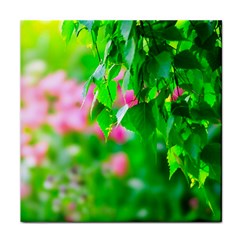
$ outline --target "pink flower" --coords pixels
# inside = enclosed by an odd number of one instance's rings
[[[74,131],[80,132],[84,130],[87,125],[87,112],[83,109],[78,108],[80,107],[73,107],[67,110],[61,111],[57,113],[49,116],[48,119],[48,123],[60,134],[64,134],[69,132]]]
[[[117,107],[121,107],[125,105],[126,104],[128,104],[129,107],[132,107],[138,103],[138,101],[135,96],[133,90],[127,90],[124,96],[120,85],[121,84],[118,84],[117,89],[117,98],[115,102],[115,104]]]
[[[24,198],[25,198],[30,195],[30,189],[29,185],[25,184],[26,183],[21,183],[20,188],[20,193],[21,199]]]
[[[21,156],[25,157],[23,158],[31,159],[33,160],[35,165],[41,165],[46,155],[48,148],[48,144],[45,142],[41,142],[34,145],[30,145],[22,146],[21,151]]]
[[[48,124],[52,126],[55,130],[56,132],[60,134],[64,134],[68,132],[69,132],[69,128],[65,118],[64,114],[60,112],[61,113],[57,113],[53,115],[49,115],[47,120]]]
[[[26,127],[28,127],[34,129],[38,127],[45,122],[47,114],[48,114],[48,105],[47,101],[44,100],[40,101],[35,101],[33,100],[32,102],[28,102],[28,105],[22,109],[21,110],[21,124],[23,128]]]
[[[40,82],[39,87],[42,91],[49,94],[53,96],[59,96],[61,89],[63,83],[66,77],[66,75],[64,71],[59,71],[53,74],[49,75]]]
[[[126,154],[122,152],[120,153],[119,153],[112,155],[111,159],[109,163],[110,170],[117,176],[121,177],[125,175],[127,175],[126,174],[128,170],[128,158]]]
[[[122,68],[119,73],[114,79],[114,80],[119,81],[119,80],[123,79],[125,72],[124,68],[123,70]]]
[[[137,104],[138,104],[138,100],[136,98],[134,94],[134,91],[132,90],[127,90],[125,95],[126,103],[127,103],[129,107],[133,107],[134,106]]]
[[[22,132],[21,135],[21,147],[22,147],[28,144],[31,139],[30,135],[27,134]]]
[[[176,87],[173,92],[172,99],[174,101],[176,101],[178,97],[182,95],[184,91],[182,88],[178,87]]]
[[[110,134],[109,138],[112,139],[118,143],[122,143],[126,142],[127,138],[127,134],[125,129],[120,125],[118,126],[113,128],[111,133]]]

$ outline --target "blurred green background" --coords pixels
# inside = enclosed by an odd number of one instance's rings
[[[169,181],[169,170],[166,155],[166,148],[163,139],[159,139],[157,147],[157,161],[151,157],[147,148],[136,136],[122,128],[117,129],[106,143],[95,123],[88,115],[90,106],[86,102],[84,109],[79,107],[82,102],[80,94],[78,99],[73,99],[82,88],[83,84],[94,71],[98,65],[98,59],[91,47],[91,37],[88,32],[83,30],[77,39],[74,35],[67,47],[61,36],[61,21],[21,21],[21,28],[21,221],[28,222],[122,222],[131,221],[156,222],[221,221],[221,185],[207,178],[205,191],[195,186],[191,188],[179,168]],[[99,46],[100,55],[104,54],[105,43],[99,32]],[[209,131],[209,139],[214,138],[215,131]],[[76,122],[66,120],[67,116],[73,116]],[[84,122],[81,129],[76,125]]]

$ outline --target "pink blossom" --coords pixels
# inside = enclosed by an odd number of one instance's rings
[[[135,96],[133,90],[127,90],[124,96],[124,94],[123,94],[120,84],[118,84],[117,89],[117,98],[115,102],[115,105],[118,107],[125,106],[123,105],[128,104],[129,107],[131,107],[137,104],[138,102],[138,101]]]
[[[25,184],[26,183],[21,183],[20,188],[20,193],[21,199],[24,198],[25,198],[30,195],[31,190],[30,189],[29,185]]]
[[[64,111],[60,111],[57,113],[49,116],[48,118],[48,122],[59,134],[63,134],[67,133],[71,131],[76,131],[80,132],[80,131],[84,130],[87,124],[87,112],[77,107],[71,107],[73,108]]]
[[[48,148],[48,144],[45,142],[41,142],[34,145],[28,145],[22,146],[21,151],[21,156],[25,157],[26,158],[30,158],[34,160],[34,164],[37,165],[41,165],[46,155]]]
[[[182,88],[178,87],[176,87],[173,92],[172,99],[174,101],[176,101],[178,97],[182,95],[184,91]]]
[[[136,98],[134,94],[134,91],[132,90],[127,90],[125,95],[126,103],[127,103],[129,107],[133,107],[134,106],[137,104],[138,104],[138,100]]]
[[[43,100],[38,102],[33,100],[32,102],[29,102],[27,106],[22,109],[21,110],[21,124],[23,128],[26,127],[28,127],[34,129],[38,127],[45,122],[47,114],[48,114],[48,105],[47,101]]]
[[[23,132],[21,134],[21,147],[23,147],[23,146],[28,144],[31,139],[30,135],[27,134]]]
[[[87,124],[87,117],[85,112],[79,108],[75,107],[77,108],[72,108],[71,110],[66,112],[66,120],[68,125],[71,130],[76,131],[83,131]]]
[[[61,88],[64,81],[66,77],[66,75],[64,71],[59,71],[57,72],[49,75],[40,82],[39,87],[42,91],[49,94],[53,96],[59,96],[60,94]]]
[[[110,169],[116,176],[121,176],[119,177],[126,175],[126,174],[128,170],[128,158],[126,154],[122,152],[118,153],[113,155],[112,156],[109,163]]]
[[[117,98],[114,104],[116,105],[114,106],[120,107],[124,105],[125,105],[125,101],[122,91],[120,84],[118,82],[117,89]]]
[[[48,124],[52,126],[55,130],[57,132],[60,134],[64,134],[68,132],[70,131],[68,130],[70,130],[65,118],[67,117],[63,115],[65,114],[60,112],[52,115],[49,115],[47,120]]]
[[[114,79],[114,80],[119,81],[119,80],[123,79],[125,72],[124,68],[123,70],[122,68],[119,73]]]
[[[113,128],[110,134],[109,138],[114,140],[118,143],[122,143],[126,142],[127,138],[127,134],[125,128],[124,128],[120,125],[118,126]]]

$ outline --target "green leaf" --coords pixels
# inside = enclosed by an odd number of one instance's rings
[[[201,66],[199,62],[195,56],[189,50],[185,50],[175,55],[174,59],[174,63],[175,67],[179,68],[188,69],[197,69],[201,68]]]
[[[96,84],[100,84],[98,82],[103,79],[103,78],[105,74],[105,69],[106,71],[105,66],[104,64],[100,64],[92,75],[92,79],[93,77],[96,81]]]
[[[119,125],[122,120],[128,109],[128,104],[125,104],[124,106],[119,109],[116,115],[117,119],[117,125]]]
[[[109,40],[106,45],[105,48],[104,54],[104,58],[103,63],[105,63],[111,49],[112,44],[112,40]]]
[[[199,176],[198,182],[199,180],[199,187],[205,186],[204,185],[206,179],[209,175],[209,166],[205,163],[202,161],[200,161],[200,165]]]
[[[88,20],[79,20],[80,23],[87,27],[88,31],[91,32],[93,24],[94,24],[94,21],[90,20],[92,21]]]
[[[121,23],[120,30],[123,37],[125,41],[127,41],[130,33],[131,32],[132,24],[133,26],[133,21],[122,21]]]
[[[115,78],[119,73],[121,69],[121,65],[118,65],[114,64],[109,70],[108,80],[111,80]]]
[[[97,97],[98,101],[102,103],[105,106],[109,108],[111,108],[114,101],[115,101],[117,94],[117,82],[113,81],[109,81],[111,82],[103,82],[100,86],[99,84],[98,90],[99,92]]]
[[[150,61],[148,65],[148,69],[149,73],[152,73],[155,77],[156,78],[168,78],[169,76],[171,65],[172,60],[171,55],[167,52],[165,51],[161,53],[156,57]]]
[[[189,106],[187,102],[186,101],[182,101],[180,102],[172,102],[171,107],[171,111],[173,115],[188,117],[190,117],[189,110]]]
[[[203,87],[203,75],[201,71],[197,69],[193,69],[195,70],[189,70],[187,73],[187,75],[189,79],[192,84],[192,88],[196,93],[200,94]]]
[[[127,70],[124,75],[122,86],[122,91],[124,95],[125,93],[128,89],[128,87],[130,79],[130,72],[131,71]]]
[[[65,20],[64,22],[63,20],[62,29],[62,36],[64,40],[66,43],[67,44],[68,44],[70,40],[75,27],[74,21],[70,20]]]
[[[136,44],[133,37],[131,37],[126,43],[125,45],[124,54],[125,59],[128,66],[130,68],[131,65],[133,61],[135,53]]]
[[[83,89],[83,97],[85,98],[88,92],[90,86],[92,82],[92,78],[90,77],[85,83]]]
[[[128,110],[123,119],[123,120],[125,119],[122,123],[127,129],[128,127],[132,128],[128,130],[134,130],[132,129],[134,126],[135,131],[145,140],[149,139],[155,131],[156,127],[156,123],[154,118],[152,109],[153,105],[154,104],[143,102],[129,109]],[[133,124],[130,124],[126,123],[126,119],[131,122]]]
[[[216,95],[214,90],[211,84],[212,83],[205,83],[204,86],[204,101],[208,103],[212,108],[216,100]]]
[[[213,123],[219,123],[219,118],[220,118],[219,114],[215,112],[213,108],[209,107],[211,106],[205,102],[200,102],[197,107],[195,107],[190,110],[191,118],[195,120],[201,121],[202,120],[207,120]]]
[[[166,132],[167,136],[168,136],[173,126],[174,122],[174,117],[172,114],[168,119],[167,123]]]
[[[181,30],[177,29],[175,26],[171,26],[171,27],[164,29],[162,33],[161,34],[164,39],[172,41],[178,41],[185,40],[185,39],[182,34]]]
[[[91,116],[91,120],[95,120],[105,107],[104,105],[97,101],[96,100],[96,104],[95,102],[93,109],[92,110]]]
[[[211,143],[215,142],[220,143],[222,140],[221,134],[222,132],[222,125],[220,124],[209,124],[207,132],[208,132],[207,139],[208,142]]]
[[[219,68],[222,64],[222,48],[218,47],[215,47],[212,51],[210,51],[207,53],[207,57],[206,57],[209,64],[212,69],[212,71],[214,71]]]
[[[185,142],[184,147],[185,149],[191,157],[195,162],[197,165],[198,163],[200,150],[201,142],[200,136],[196,134],[191,134],[187,140]]]
[[[198,35],[198,36],[201,40],[202,44],[212,35],[213,31],[213,26],[209,21],[207,22],[201,22],[195,25],[195,29]]]
[[[180,158],[179,157],[182,151],[182,148],[176,145],[169,148],[167,155],[168,163],[170,172],[169,175],[169,180],[170,180],[172,176],[176,171],[179,168],[181,168],[182,162]]]
[[[201,158],[204,162],[208,163],[212,163],[219,164],[221,161],[221,144],[219,143],[208,143],[204,148],[201,153]]]
[[[113,114],[111,110],[108,108],[104,108],[100,114],[98,115],[97,120],[98,123],[105,137],[105,141],[107,141],[107,139],[113,127],[114,123],[116,123],[116,118]]]

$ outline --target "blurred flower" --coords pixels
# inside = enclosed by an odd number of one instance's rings
[[[193,209],[197,209],[199,204],[199,202],[197,198],[195,197],[194,197],[190,199],[189,202],[189,206]]]
[[[138,103],[138,101],[135,95],[134,96],[134,91],[132,90],[127,90],[124,95],[123,93],[120,85],[121,84],[118,84],[117,89],[117,98],[115,102],[115,104],[117,107],[121,107],[125,105],[126,104],[128,104],[129,107],[132,107]]]
[[[119,80],[123,79],[125,72],[124,68],[123,70],[122,68],[119,73],[114,79],[114,80],[119,81]]]
[[[122,176],[126,175],[126,174],[128,170],[128,158],[126,154],[122,152],[112,155],[109,162],[105,163],[104,168],[110,170],[114,175],[122,177]]]
[[[34,165],[41,165],[46,155],[48,148],[48,144],[45,142],[40,142],[34,145],[26,145],[22,146],[21,153],[22,157],[27,158],[25,159],[30,159],[34,161]]]
[[[173,92],[172,99],[174,101],[176,101],[178,97],[182,95],[184,91],[182,88],[178,87],[176,87]]]
[[[29,185],[26,184],[21,182],[20,189],[20,194],[21,198],[24,198],[30,195],[30,189]]]
[[[115,142],[119,143],[123,143],[126,142],[126,141],[128,137],[127,133],[125,128],[124,128],[120,125],[118,126],[113,128],[110,134],[109,138],[115,140]]]
[[[60,95],[61,87],[63,83],[66,78],[66,75],[64,71],[59,71],[57,72],[49,75],[45,78],[40,81],[39,85],[39,89],[45,93],[47,93],[53,96],[58,96]]]
[[[128,107],[132,107],[135,106],[138,102],[138,101],[135,96],[134,93],[134,91],[132,90],[127,90],[125,95],[126,103],[130,106]]]

